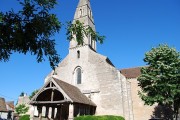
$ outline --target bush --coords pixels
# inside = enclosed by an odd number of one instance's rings
[[[15,112],[16,110],[17,114],[22,115],[27,113],[29,109],[29,107],[27,105],[23,104],[19,104],[19,105],[15,107]]]
[[[24,115],[20,117],[19,120],[30,120],[30,115]]]
[[[74,120],[125,120],[123,117],[119,116],[105,115],[107,116],[80,116],[75,118]]]

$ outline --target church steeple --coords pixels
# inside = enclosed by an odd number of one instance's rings
[[[90,26],[95,32],[94,18],[93,20],[92,10],[90,4],[90,0],[79,0],[78,7],[77,5],[76,11],[74,17],[73,23],[77,20],[78,20],[83,23],[84,23],[84,26]],[[89,36],[85,36],[84,39],[84,45],[88,45],[93,49],[96,51],[96,41],[92,40],[90,34]],[[77,42],[73,40],[70,43],[70,48],[73,48],[78,47],[77,44]]]

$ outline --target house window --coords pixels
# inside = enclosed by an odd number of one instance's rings
[[[77,54],[77,58],[80,58],[80,51],[78,49]]]
[[[77,84],[81,84],[82,73],[80,68],[77,68],[76,73],[76,78]]]

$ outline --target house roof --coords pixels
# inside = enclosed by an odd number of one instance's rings
[[[10,110],[14,111],[14,101],[10,101],[6,102],[6,105],[8,105],[8,110]]]
[[[7,112],[6,103],[5,104],[5,99],[0,97],[0,112]]]
[[[140,76],[141,74],[141,68],[143,67],[135,67],[137,68],[133,68],[121,69],[120,72],[127,78],[136,78]]]
[[[86,105],[96,106],[96,104],[94,103],[89,99],[76,87],[61,80],[59,80],[55,78],[53,78],[56,83],[58,84],[61,89],[63,89],[64,92],[70,97],[73,102],[73,103],[88,104]]]

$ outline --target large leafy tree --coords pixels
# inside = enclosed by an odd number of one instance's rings
[[[12,10],[5,13],[0,12],[0,61],[8,61],[10,57],[10,56],[13,52],[17,52],[25,54],[29,52],[32,54],[37,56],[37,62],[41,62],[44,60],[43,56],[47,56],[50,62],[51,67],[52,67],[56,66],[59,61],[59,55],[58,55],[56,50],[55,49],[55,41],[51,38],[55,33],[59,31],[61,26],[59,21],[55,14],[51,14],[49,10],[53,9],[56,3],[56,0],[26,0],[18,2],[22,5],[22,10],[21,10],[16,13]]]
[[[139,84],[140,88],[141,86],[142,91],[139,91],[139,94],[142,100],[148,105],[152,105],[155,103],[159,103],[160,105],[164,105],[175,108],[174,109],[174,113],[177,118],[178,110],[180,107],[180,53],[173,48],[168,47],[168,45],[160,45],[156,48],[154,48],[145,54],[144,62],[145,61],[146,62],[148,66],[142,68],[140,77],[138,78]]]
[[[57,0],[22,0],[19,2],[22,6],[22,10],[17,11],[19,12],[9,11],[4,13],[0,11],[0,61],[8,61],[12,53],[17,52],[24,54],[28,53],[29,52],[37,57],[37,62],[42,62],[44,59],[44,55],[48,58],[50,62],[50,66],[54,69],[56,67],[60,60],[60,58],[56,51],[55,46],[56,45],[55,40],[51,38],[53,37],[55,33],[60,31],[61,25],[61,24],[56,15],[51,13],[50,11],[54,8],[57,3]],[[79,37],[79,36],[83,36],[85,28],[80,22],[76,22],[77,25],[72,24],[68,24],[68,26],[67,31],[68,29],[67,35],[70,36],[75,33],[77,33],[75,35],[77,39],[78,44],[83,44],[83,37]],[[86,34],[92,34],[95,39],[93,40],[98,40],[102,42],[102,38],[105,38],[90,29],[86,29]]]

